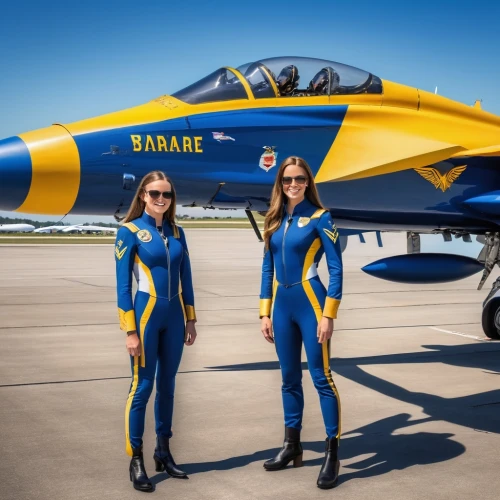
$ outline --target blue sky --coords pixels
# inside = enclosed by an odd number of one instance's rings
[[[500,100],[498,96],[500,35],[497,24],[500,17],[500,6],[481,0],[475,2],[422,0],[416,3],[386,0],[346,2],[329,1],[274,3],[265,2],[191,1],[91,1],[80,2],[56,1],[32,2],[20,0],[3,4],[0,13],[0,58],[2,69],[0,83],[0,139],[59,122],[67,123],[140,104],[163,94],[173,93],[221,66],[236,66],[256,59],[284,55],[308,56],[343,62],[372,72],[380,77],[434,92],[436,85],[440,94],[468,104],[482,98],[484,109],[500,115]],[[93,217],[67,216],[67,222],[96,221]],[[99,216],[97,220],[112,221]]]

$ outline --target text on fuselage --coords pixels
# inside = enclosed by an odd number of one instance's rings
[[[153,135],[130,135],[133,146],[133,152],[139,152],[143,151],[148,152],[174,152],[203,153],[202,144],[202,136],[196,136],[192,137],[186,136],[178,137],[174,135],[173,136]]]

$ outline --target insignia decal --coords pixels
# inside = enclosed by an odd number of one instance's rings
[[[120,260],[122,260],[121,259],[125,253],[128,247],[126,247],[121,250],[119,250],[119,246],[121,246],[120,244],[119,245],[115,247],[115,254],[117,259]],[[123,242],[119,242],[121,243]]]
[[[230,136],[226,136],[224,132],[212,132],[213,136],[213,139],[219,142],[219,143],[222,141],[226,141],[230,140],[231,141],[235,141],[235,139]]]
[[[259,163],[260,168],[261,168],[267,172],[276,165],[276,162],[278,154],[275,150],[275,146],[264,146],[265,152],[261,155]]]
[[[298,221],[298,227],[303,228],[301,227],[305,227],[310,221],[310,218],[308,217],[300,217]]]
[[[332,231],[331,231],[327,229],[323,229],[323,230],[328,237],[335,243],[336,243],[339,235],[337,230],[336,228]]]
[[[461,165],[453,168],[445,174],[441,174],[436,168],[430,167],[425,167],[413,169],[425,179],[434,185],[436,189],[440,189],[444,192],[451,187],[453,183],[461,174],[465,170],[467,165]]]
[[[149,242],[152,240],[152,236],[150,232],[148,230],[142,229],[144,230],[140,230],[137,234],[137,237],[143,242]]]

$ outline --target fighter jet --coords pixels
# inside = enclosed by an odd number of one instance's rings
[[[69,124],[57,124],[0,141],[0,209],[29,213],[115,215],[118,221],[125,214],[140,179],[150,170],[161,169],[174,179],[180,205],[213,208],[244,208],[258,233],[252,212],[266,213],[276,170],[281,160],[292,154],[306,158],[313,171],[323,203],[331,210],[345,247],[347,236],[368,231],[405,231],[408,236],[408,253],[367,266],[366,271],[378,277],[409,283],[451,281],[483,271],[480,288],[500,256],[500,118],[481,109],[480,104],[469,106],[423,90],[385,80],[368,71],[332,61],[295,57],[282,57],[256,61],[239,66],[221,68],[173,94],[161,96],[139,106]],[[419,253],[420,233],[442,234],[447,242],[454,236],[469,242],[473,234],[485,244],[477,260],[460,256]],[[488,335],[500,338],[500,305],[487,308]]]

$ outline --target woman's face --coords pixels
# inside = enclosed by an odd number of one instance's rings
[[[308,176],[306,171],[301,167],[297,165],[290,165],[285,168],[283,173],[282,186],[284,194],[291,200],[299,202],[304,199],[306,188],[308,185]]]
[[[158,215],[162,215],[167,211],[170,206],[172,201],[171,198],[172,194],[171,189],[171,185],[168,181],[162,180],[156,180],[144,186],[144,191],[141,196],[146,205],[145,209],[149,215],[153,216]],[[169,196],[167,193],[171,193],[170,194],[170,198],[164,196]]]

